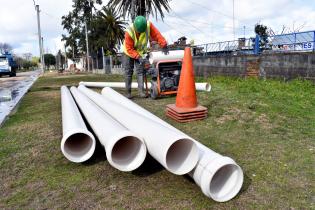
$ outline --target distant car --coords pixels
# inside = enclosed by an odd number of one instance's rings
[[[15,62],[11,54],[10,53],[6,53],[2,55],[0,55],[0,76],[5,75],[10,75],[8,76],[12,77],[16,76],[16,67],[17,67]]]

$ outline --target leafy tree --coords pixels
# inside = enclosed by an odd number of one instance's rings
[[[263,47],[267,44],[268,44],[268,33],[267,31],[268,27],[262,24],[257,23],[255,26],[255,33],[260,36],[260,46]]]
[[[18,70],[25,69],[23,70],[28,70],[28,69],[37,67],[38,65],[39,58],[37,61],[32,59],[31,61],[19,56],[15,55],[14,54],[14,59],[17,65]]]
[[[32,54],[33,53],[23,53],[22,56],[25,60],[27,60],[31,61],[32,57],[33,57]]]
[[[93,17],[91,13],[94,7],[94,2],[92,0],[90,5],[88,0],[78,0],[73,3],[73,10],[67,15],[62,17],[62,23],[63,27],[68,31],[68,35],[63,35],[62,40],[66,41],[66,46],[68,47],[67,56],[68,58],[77,57],[78,53],[80,55],[85,54],[86,50],[85,23],[86,21],[89,31],[88,30],[89,38],[89,44],[90,54],[93,56],[96,52],[100,51],[101,47],[104,47],[105,52],[109,54],[116,54],[118,47],[122,42],[124,38],[124,31],[126,23],[121,20],[121,15],[116,11],[114,7],[106,6],[102,7],[102,9],[97,12],[94,12]],[[103,2],[100,0],[96,0],[95,4],[100,4]]]
[[[0,53],[4,54],[6,52],[10,52],[14,49],[13,48],[10,44],[6,43],[0,43]]]
[[[32,62],[38,64],[40,60],[40,58],[35,56],[33,56],[31,60]]]
[[[91,21],[95,17],[92,17],[92,10],[96,8],[94,4],[102,5],[102,0],[91,1],[85,0],[73,0],[73,10],[68,13],[68,15],[62,16],[62,23],[63,27],[68,33],[68,35],[62,35],[62,40],[66,42],[66,46],[71,48],[72,53],[68,55],[71,59],[73,55],[81,54],[86,52],[85,27],[85,21],[89,29]],[[91,39],[91,44],[93,41]]]
[[[124,33],[126,22],[122,21],[121,17],[113,7],[104,6],[97,14],[96,18],[92,22],[92,29],[91,36],[92,40],[96,40],[91,44],[91,48],[96,51],[102,47],[104,47],[106,51],[108,51],[112,54],[116,54],[117,50],[118,50],[117,46],[121,44],[124,38]]]
[[[46,68],[56,64],[56,59],[54,55],[50,54],[44,54],[44,58],[45,66]]]
[[[163,9],[167,12],[171,11],[170,10],[169,3],[171,0],[109,0],[109,5],[113,6],[118,9],[118,11],[124,16],[122,17],[130,16],[132,20],[136,17],[132,17],[133,10],[135,12],[134,15],[141,15],[146,16],[150,14],[151,14],[157,18],[159,14],[163,20],[164,14]]]
[[[34,66],[32,62],[27,60],[24,60],[22,64],[22,68],[25,69],[29,69]]]

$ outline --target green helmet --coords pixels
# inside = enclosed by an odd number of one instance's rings
[[[143,16],[137,16],[134,21],[134,26],[135,30],[139,33],[141,33],[145,32],[145,31],[147,27],[147,22],[145,17]]]

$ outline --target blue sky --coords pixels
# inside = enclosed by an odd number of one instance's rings
[[[166,15],[164,22],[151,18],[152,22],[157,26],[170,43],[177,40],[180,36],[186,36],[189,40],[193,40],[197,44],[229,40],[234,39],[233,30],[233,0],[172,0],[170,4],[172,12]],[[244,37],[244,25],[246,38],[252,36],[254,25],[259,22],[268,26],[276,33],[280,33],[284,25],[287,32],[293,31],[302,27],[301,31],[311,30],[315,30],[315,0],[266,0],[262,1],[248,0],[235,0],[235,38]],[[1,0],[0,15],[0,42],[7,42],[14,46],[14,52],[19,54],[31,52],[34,55],[38,55],[38,44],[37,35],[36,14],[34,9],[33,0],[13,0],[9,1]],[[61,20],[61,16],[68,13],[71,10],[72,0],[34,0],[41,6],[41,18],[42,32],[44,39],[45,51],[53,53],[64,47],[61,41],[61,34],[66,32],[62,31]]]

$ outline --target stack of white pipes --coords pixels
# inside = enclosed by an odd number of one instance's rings
[[[137,134],[143,136],[149,153],[154,158],[170,172],[178,175],[182,175],[190,172],[196,165],[199,159],[199,151],[196,145],[190,137],[181,133],[175,131],[155,121],[128,109],[119,103],[116,103],[89,89],[82,85],[80,85],[78,89],[102,109],[127,128]]]
[[[240,167],[232,159],[216,153],[154,115],[108,87],[104,88],[101,95],[89,89],[80,84],[79,88],[71,87],[71,94],[66,87],[61,87],[62,102],[63,132],[64,136],[61,143],[61,149],[66,158],[73,162],[81,162],[85,161],[91,157],[95,149],[95,141],[93,136],[87,129],[76,105],[73,99],[73,97],[89,125],[104,147],[106,152],[106,156],[110,164],[114,167],[122,171],[132,171],[139,167],[143,162],[145,158],[147,150],[154,158],[170,172],[177,175],[189,174],[201,188],[204,194],[219,202],[227,201],[235,197],[241,188],[243,181],[243,173]]]
[[[132,171],[139,167],[145,159],[146,155],[146,147],[142,137],[139,136],[130,131],[97,106],[83,94],[74,87],[72,87],[71,92],[86,120],[97,137],[105,149],[108,162],[114,167],[122,171]],[[91,157],[95,148],[95,141],[93,136],[88,132],[84,123],[68,89],[65,87],[61,87],[62,99],[62,110],[64,134],[61,145],[61,149],[64,155],[72,162],[81,162],[85,161]],[[88,148],[92,147],[89,140],[93,138],[93,150]],[[71,134],[72,138],[67,137]],[[84,154],[88,151],[88,155]],[[90,139],[85,136],[88,135]],[[74,155],[77,159],[73,158]]]
[[[242,186],[243,182],[243,172],[239,165],[237,165],[235,161],[229,157],[223,156],[215,152],[193,139],[195,144],[197,145],[200,152],[200,157],[198,163],[194,169],[189,174],[201,188],[203,193],[207,196],[219,202],[224,202],[229,200],[236,196],[240,190]],[[138,105],[120,94],[109,87],[105,87],[102,91],[102,95],[109,100],[111,100],[116,103],[123,104],[126,108],[155,121],[166,127],[171,129],[178,133],[183,135],[187,138],[192,139],[192,138],[188,136],[179,130],[169,124]]]

